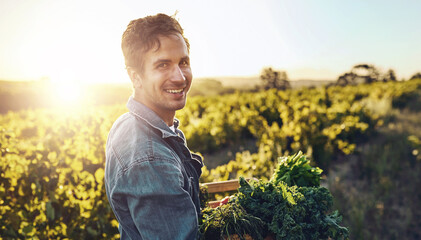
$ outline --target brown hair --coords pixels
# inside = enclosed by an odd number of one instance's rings
[[[160,47],[159,36],[167,36],[179,33],[182,35],[187,46],[187,50],[190,51],[190,46],[187,38],[184,37],[182,28],[178,21],[173,17],[161,13],[156,15],[137,19],[130,22],[122,36],[122,41],[121,45],[125,60],[126,67],[132,67],[138,69],[143,62],[141,58],[143,53],[145,53],[156,46],[157,51]]]

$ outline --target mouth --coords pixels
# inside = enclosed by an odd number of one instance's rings
[[[182,89],[166,89],[165,91],[172,94],[178,94],[183,92],[185,88],[180,88]]]

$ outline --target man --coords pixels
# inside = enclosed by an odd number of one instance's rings
[[[118,221],[121,239],[196,239],[198,231],[198,217],[200,213],[199,192],[199,178],[201,174],[202,161],[201,157],[190,152],[187,147],[184,135],[178,128],[179,123],[174,113],[185,106],[187,93],[191,85],[192,75],[189,59],[189,44],[179,23],[172,17],[163,14],[132,20],[122,36],[122,48],[128,74],[132,82],[134,91],[127,104],[129,111],[116,120],[109,133],[106,149],[105,185],[108,199]]]

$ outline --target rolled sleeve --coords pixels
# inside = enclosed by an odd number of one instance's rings
[[[133,239],[196,239],[197,235],[198,223],[197,215],[195,207],[190,195],[183,187],[183,179],[181,170],[173,161],[158,159],[151,161],[138,162],[126,170],[118,179],[115,184],[111,198],[118,218],[122,228]]]

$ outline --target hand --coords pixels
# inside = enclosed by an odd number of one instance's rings
[[[228,196],[226,197],[221,200],[220,199],[219,206],[221,206],[227,204],[229,201],[233,196]]]

